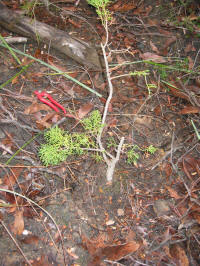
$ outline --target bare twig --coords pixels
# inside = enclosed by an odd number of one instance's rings
[[[52,221],[56,227],[57,230],[61,240],[61,242],[63,253],[64,265],[68,265],[66,263],[66,259],[64,247],[63,238],[60,230],[57,223],[56,222],[52,215],[46,210],[38,204],[32,200],[21,194],[17,193],[17,192],[6,189],[0,188],[0,191],[12,194],[20,197],[26,200],[30,203],[31,203],[41,209]],[[58,249],[56,245],[55,247],[57,250],[58,252]]]
[[[166,160],[169,155],[171,156],[172,154],[173,153],[178,150],[184,147],[182,146],[184,145],[181,145],[174,147],[168,151],[166,151],[165,155],[150,169],[153,170],[157,167],[165,160]]]
[[[0,221],[2,225],[8,234],[9,236],[15,244],[18,249],[24,258],[27,264],[30,266],[32,265],[27,258],[23,252],[19,245],[14,238],[9,230],[6,226],[3,221]]]
[[[0,97],[0,109],[1,109],[7,114],[9,118],[7,119],[0,119],[0,123],[5,124],[14,124],[14,125],[23,129],[25,129],[29,130],[33,132],[40,132],[40,130],[32,128],[29,126],[23,125],[16,120],[16,119],[10,111],[5,108],[3,104],[2,97]]]
[[[122,137],[118,146],[117,150],[116,157],[113,156],[104,149],[101,139],[103,130],[103,127],[102,127],[98,136],[97,137],[97,141],[100,148],[102,152],[103,156],[104,159],[108,167],[107,170],[106,177],[108,182],[110,183],[112,180],[116,164],[119,160],[120,155],[121,151],[124,141],[124,137]],[[106,54],[106,48],[108,44],[108,34],[107,21],[105,26],[106,32],[106,39],[105,44],[101,44],[102,51],[103,53],[106,70],[106,72],[108,83],[109,93],[105,106],[102,121],[102,125],[105,125],[105,123],[108,111],[108,108],[113,95],[113,87],[110,74],[108,62]],[[111,158],[110,160],[108,157],[108,156]]]

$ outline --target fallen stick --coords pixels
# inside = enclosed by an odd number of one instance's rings
[[[29,37],[35,40],[43,42],[62,53],[71,58],[77,62],[85,66],[94,70],[101,70],[101,67],[98,55],[95,48],[89,44],[81,40],[72,37],[67,33],[61,30],[55,28],[44,23],[38,22],[37,20],[33,20],[27,17],[21,15],[14,11],[9,9],[0,1],[0,25],[8,30],[19,34],[23,36]]]
[[[27,42],[27,38],[23,37],[7,37],[3,39],[9,44],[18,43],[26,43]],[[2,43],[0,40],[0,45]]]

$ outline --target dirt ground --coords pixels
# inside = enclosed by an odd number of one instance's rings
[[[189,28],[188,24],[175,24],[175,20],[181,21],[188,16],[195,18],[200,15],[200,5],[193,1],[187,9],[177,1],[145,0],[143,1],[116,1],[109,7],[114,17],[109,28],[110,41],[109,46],[110,52],[109,61],[112,77],[122,76],[112,79],[114,91],[103,136],[104,146],[112,139],[118,144],[121,137],[125,137],[125,144],[138,146],[139,159],[134,164],[127,164],[127,150],[122,150],[111,185],[106,183],[106,165],[104,161],[97,162],[89,153],[79,157],[74,157],[56,166],[44,167],[38,157],[39,146],[44,142],[42,131],[56,123],[63,129],[71,132],[81,130],[75,119],[64,116],[62,112],[56,113],[50,108],[39,102],[34,93],[35,89],[47,91],[70,112],[78,113],[84,105],[92,104],[94,110],[99,110],[102,114],[107,94],[107,82],[105,73],[89,71],[82,66],[40,43],[29,40],[27,44],[15,44],[14,47],[56,66],[102,94],[102,99],[59,75],[50,75],[51,70],[35,61],[27,70],[0,89],[0,221],[0,265],[82,265],[135,265],[200,265],[200,155],[199,141],[191,122],[192,120],[200,133],[199,113],[200,109],[200,70],[199,65],[200,27]],[[51,6],[49,11],[42,6],[35,7],[34,14],[38,20],[66,31],[74,37],[80,38],[95,45],[101,58],[100,41],[105,38],[105,32],[96,14],[95,9],[82,0],[76,7],[74,1],[49,1],[55,3],[60,9]],[[6,48],[0,47],[0,85],[14,76],[21,68],[17,67],[15,60]],[[147,63],[134,63],[148,58],[148,53],[157,58],[156,62],[175,67],[170,69],[161,68]],[[124,75],[131,72],[149,70],[148,83],[152,85],[149,92],[143,75],[132,76]],[[180,59],[187,58],[184,64],[174,65],[173,58]],[[152,154],[144,150],[151,145],[158,149]],[[11,33],[0,27],[1,36],[7,36]],[[117,151],[114,144],[109,150],[113,155]],[[5,193],[4,188],[20,194]],[[19,1],[11,1],[10,8],[15,4]],[[182,71],[187,67],[191,72]],[[119,67],[122,62],[128,63]]]

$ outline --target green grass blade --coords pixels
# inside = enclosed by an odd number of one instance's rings
[[[191,74],[200,74],[200,72],[197,71],[197,72],[187,69],[183,68],[180,68],[172,66],[159,63],[153,62],[154,61],[144,60],[137,60],[139,61],[129,62],[125,62],[121,64],[109,64],[109,66],[114,67],[120,65],[122,66],[127,65],[137,64],[142,63],[146,63],[154,66],[158,68],[163,69],[161,68],[172,70],[186,73]]]
[[[191,122],[194,129],[197,136],[198,140],[200,140],[200,135],[192,119]]]
[[[60,74],[70,80],[82,87],[95,94],[99,97],[102,97],[102,95],[89,87],[82,83],[70,76],[65,73],[62,72],[64,71],[59,70],[57,67],[50,65],[47,63],[30,55],[23,52],[17,49],[11,48],[13,51],[17,53],[27,57],[33,60],[42,64],[43,65],[44,65]],[[7,48],[6,45],[0,43],[0,45],[6,48]]]
[[[16,155],[17,157],[17,154],[21,151],[35,139],[44,132],[42,131],[40,132],[36,135],[34,136],[21,146],[11,157],[7,160],[5,164],[7,165],[13,160]]]
[[[26,70],[32,63],[28,64],[22,67],[22,69],[12,77],[8,80],[2,84],[0,85],[0,89],[1,89],[11,82],[13,81],[11,80],[13,80]]]
[[[1,34],[0,35],[0,39],[5,46],[10,52],[20,66],[21,62],[20,60],[16,55],[11,47],[10,47]]]

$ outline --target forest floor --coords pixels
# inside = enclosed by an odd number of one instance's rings
[[[108,92],[106,72],[91,71],[42,44],[29,40],[27,44],[15,44],[14,47],[53,65],[102,94],[102,99],[60,75],[54,75],[48,67],[36,62],[15,78],[11,79],[20,69],[11,53],[5,48],[0,47],[0,86],[10,79],[12,81],[0,88],[0,204],[0,265],[92,265],[200,265],[200,148],[198,134],[200,134],[200,37],[200,5],[193,1],[182,1],[189,4],[185,6],[178,1],[151,0],[137,1],[126,1],[118,0],[108,8],[114,16],[109,26],[109,46],[107,52],[114,91],[102,137],[103,145],[114,155],[121,137],[126,138],[111,184],[106,182],[106,164],[104,160],[98,161],[100,154],[91,151],[80,156],[73,156],[58,165],[45,167],[37,154],[41,144],[45,142],[42,132],[62,120],[58,127],[70,132],[81,132],[82,128],[75,118],[65,117],[62,112],[57,113],[36,98],[35,90],[46,91],[70,112],[86,118],[92,110],[98,110],[102,115]],[[105,40],[105,31],[93,7],[82,1],[76,6],[74,1],[52,1],[48,11],[43,5],[36,5],[33,14],[40,21],[66,31],[72,36],[96,45],[101,58],[100,42]],[[10,8],[19,9],[19,1],[4,1]],[[1,35],[5,37],[11,34],[1,27]],[[149,147],[157,148],[151,155]],[[5,192],[4,189],[17,193]],[[26,59],[18,55],[20,59]]]

